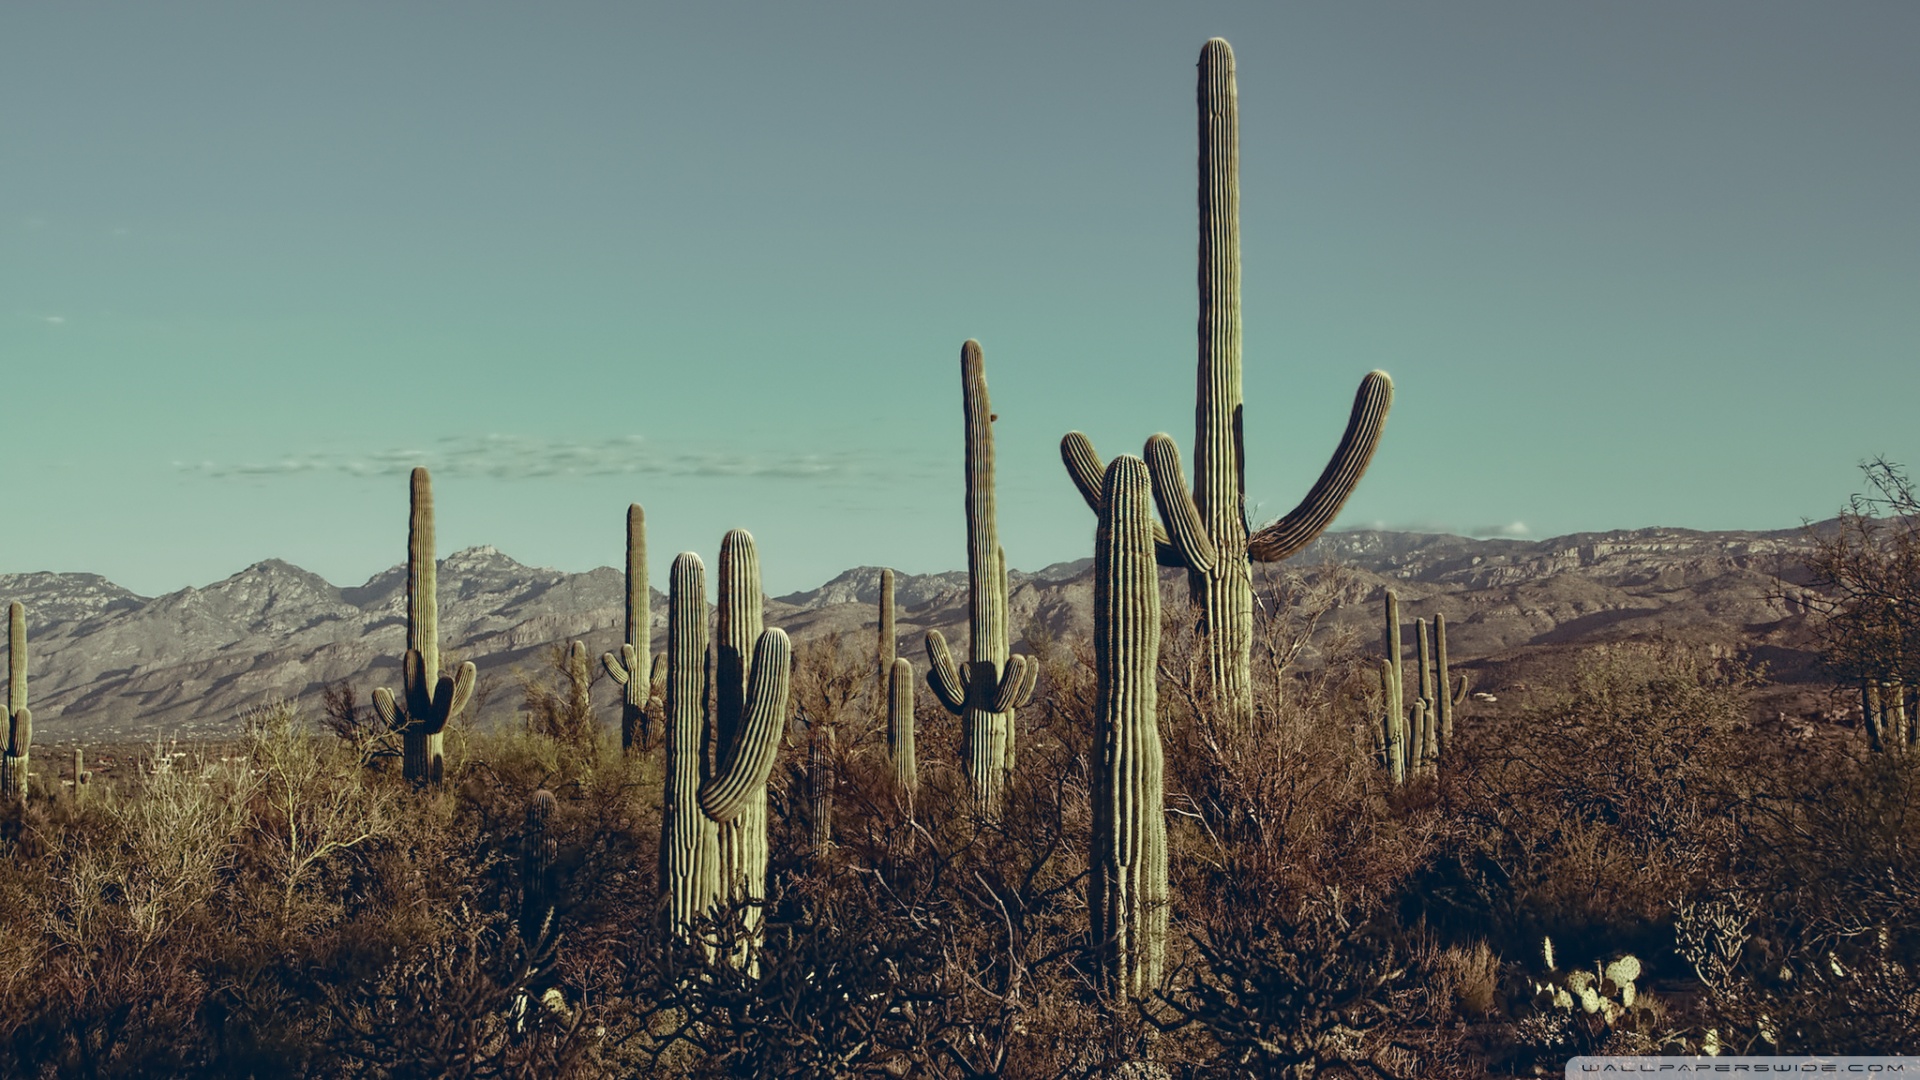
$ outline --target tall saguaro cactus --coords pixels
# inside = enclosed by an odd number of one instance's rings
[[[917,792],[917,771],[914,718],[914,675],[911,661],[903,657],[895,657],[890,665],[887,687],[887,726],[889,753],[894,769],[896,784],[909,801]]]
[[[1157,713],[1157,668],[1160,616],[1147,467],[1140,459],[1122,455],[1106,467],[1095,552],[1094,643],[1098,684],[1096,730],[1099,764],[1093,775],[1093,844],[1088,904],[1099,969],[1110,995],[1138,998],[1148,995],[1161,980],[1168,923],[1168,880],[1162,756]]]
[[[1039,667],[1022,656],[1010,656],[1008,577],[1005,555],[998,542],[995,508],[992,421],[982,350],[975,340],[964,342],[961,359],[966,458],[965,465],[969,579],[970,661],[964,668],[956,668],[943,635],[938,630],[927,630],[928,685],[949,712],[962,716],[967,769],[977,803],[990,809],[995,803],[1014,754],[1014,709],[1030,701]]]
[[[897,632],[895,598],[895,576],[892,568],[882,568],[878,578],[878,624],[876,632],[876,684],[879,696],[886,696],[897,648]]]
[[[17,601],[9,604],[8,654],[7,735],[4,757],[4,770],[0,772],[0,780],[6,797],[17,801],[25,798],[30,767],[30,747],[32,735],[32,714],[28,704],[28,645],[24,606]]]
[[[651,748],[651,711],[664,696],[666,672],[664,653],[650,658],[650,595],[647,575],[644,513],[639,503],[629,505],[627,517],[625,635],[619,655],[609,652],[602,654],[603,666],[611,678],[624,689],[622,716],[622,750],[631,752],[636,746],[643,752]]]
[[[411,475],[407,594],[407,646],[402,665],[404,706],[397,704],[391,691],[385,687],[373,690],[373,703],[384,724],[401,732],[403,743],[403,776],[410,781],[438,784],[444,773],[444,730],[450,719],[464,709],[473,691],[477,674],[474,663],[464,662],[453,676],[440,672],[433,506],[430,476],[424,467],[414,469]]]
[[[673,927],[681,933],[722,900],[762,897],[766,862],[765,787],[784,733],[792,652],[787,635],[779,629],[760,629],[759,575],[750,535],[736,529],[723,544],[718,648],[709,650],[704,565],[695,553],[681,553],[672,566],[669,597],[669,639],[666,676],[666,771],[662,882]],[[758,926],[757,913],[746,915],[748,927]]]
[[[1177,447],[1169,436],[1160,433],[1147,440],[1145,456],[1164,528],[1154,528],[1158,563],[1188,569],[1192,598],[1203,614],[1211,681],[1216,697],[1235,716],[1251,715],[1252,561],[1279,562],[1301,550],[1331,523],[1363,474],[1378,443],[1392,397],[1392,380],[1382,371],[1371,372],[1361,381],[1345,432],[1329,463],[1303,500],[1286,517],[1251,532],[1245,514],[1238,166],[1237,94],[1232,50],[1225,40],[1208,40],[1199,62],[1199,270],[1198,371],[1193,484],[1190,492],[1182,476]],[[1097,511],[1103,466],[1089,439],[1077,430],[1062,438],[1062,455],[1069,473],[1088,504]]]

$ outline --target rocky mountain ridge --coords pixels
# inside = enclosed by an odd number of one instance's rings
[[[397,566],[347,589],[281,560],[267,560],[210,585],[146,599],[93,574],[0,574],[0,598],[26,604],[32,650],[31,683],[38,739],[52,743],[150,738],[161,733],[194,739],[231,732],[244,711],[278,697],[298,698],[316,713],[323,688],[346,679],[362,699],[378,685],[397,686],[404,633],[405,571]],[[1601,640],[1657,635],[1765,657],[1780,679],[1808,678],[1812,672],[1800,560],[1809,545],[1806,530],[1715,532],[1656,528],[1573,535],[1535,541],[1360,530],[1327,534],[1285,567],[1312,573],[1327,564],[1350,568],[1352,602],[1329,618],[1327,628],[1352,627],[1367,643],[1376,638],[1382,590],[1396,589],[1407,621],[1446,612],[1455,664],[1481,665],[1492,678],[1529,654]],[[595,655],[618,644],[625,592],[620,571],[605,567],[577,574],[526,566],[489,546],[451,553],[439,563],[441,624],[448,657],[474,660],[494,687],[481,708],[481,722],[510,721],[520,706],[515,674],[542,669],[550,646],[581,637]],[[812,589],[768,600],[767,621],[803,640],[830,632],[872,634],[879,569],[861,566]],[[1085,633],[1093,604],[1090,559],[1011,573],[1011,606],[1015,627],[1043,626],[1055,634]],[[965,642],[966,574],[896,575],[901,653],[924,667],[919,639],[929,627]],[[655,648],[664,648],[665,597],[654,592]],[[594,691],[612,716],[616,695],[603,678]]]

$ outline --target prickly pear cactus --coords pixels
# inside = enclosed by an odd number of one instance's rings
[[[19,601],[9,604],[9,677],[7,701],[7,738],[4,756],[4,769],[0,771],[0,783],[6,797],[16,801],[25,800],[30,766],[30,750],[32,735],[32,714],[28,704],[28,644],[24,607]]]
[[[373,691],[373,704],[384,725],[401,733],[403,746],[403,776],[414,783],[438,784],[444,777],[444,730],[449,721],[466,707],[478,675],[472,662],[463,663],[453,676],[440,673],[433,506],[430,476],[425,468],[415,468],[411,476],[407,598],[407,649],[402,662],[404,704],[396,701],[391,691],[383,687]]]
[[[621,735],[623,751],[651,749],[652,716],[661,706],[665,691],[665,654],[650,657],[650,594],[647,576],[644,513],[639,503],[629,505],[627,517],[625,636],[618,655],[610,651],[602,655],[603,666],[615,683],[624,688]]]
[[[976,801],[984,809],[993,809],[1014,754],[1014,710],[1030,700],[1039,668],[1025,657],[1010,655],[1007,564],[997,538],[994,484],[994,448],[991,425],[995,417],[990,408],[981,346],[971,339],[963,344],[961,359],[966,456],[965,466],[969,580],[970,662],[963,668],[956,667],[943,635],[937,630],[926,631],[929,687],[948,710],[962,717],[966,765]]]
[[[1093,840],[1088,901],[1092,935],[1106,992],[1117,997],[1144,998],[1162,978],[1168,922],[1168,880],[1162,749],[1156,712],[1160,615],[1147,468],[1140,459],[1122,455],[1106,466],[1095,553],[1094,639],[1097,692],[1095,741],[1099,758],[1093,777]]]
[[[1356,395],[1345,434],[1318,480],[1296,508],[1272,524],[1250,532],[1246,517],[1242,427],[1241,261],[1239,239],[1237,90],[1232,49],[1218,37],[1205,44],[1198,64],[1200,292],[1195,460],[1191,491],[1181,475],[1178,451],[1170,437],[1159,433],[1148,441],[1145,454],[1164,527],[1155,529],[1156,557],[1162,565],[1187,568],[1193,601],[1203,612],[1211,681],[1218,700],[1235,716],[1251,715],[1252,561],[1279,562],[1301,550],[1329,525],[1360,480],[1377,445],[1391,401],[1393,383],[1383,371],[1367,374]],[[1100,459],[1086,436],[1073,431],[1062,439],[1062,460],[1084,499],[1097,513],[1102,473]]]

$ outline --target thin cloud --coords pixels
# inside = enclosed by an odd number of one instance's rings
[[[42,317],[43,321],[49,324],[57,326],[64,325],[67,321],[66,316],[56,315],[48,315]]]
[[[296,455],[246,463],[175,462],[177,469],[210,477],[239,478],[331,472],[360,477],[402,475],[419,465],[443,475],[513,480],[566,476],[585,477],[632,475],[699,478],[751,478],[837,480],[897,471],[897,462],[880,453],[752,454],[732,450],[679,448],[664,453],[637,435],[596,440],[557,440],[526,436],[492,434],[483,436],[445,438],[429,446],[353,453]]]
[[[1507,538],[1522,539],[1533,535],[1531,528],[1524,521],[1516,521],[1501,525],[1486,525],[1469,530],[1467,535],[1484,538]]]
[[[1533,534],[1526,522],[1516,521],[1505,524],[1485,525],[1463,529],[1451,523],[1421,522],[1392,523],[1382,520],[1365,522],[1342,522],[1329,531],[1337,532],[1374,531],[1425,534],[1439,534],[1460,535],[1477,538],[1527,538]]]

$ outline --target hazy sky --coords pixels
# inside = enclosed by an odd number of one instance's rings
[[[1248,493],[1263,518],[1288,510],[1324,466],[1363,373],[1384,367],[1399,389],[1376,461],[1339,524],[1546,535],[1623,527],[1778,528],[1833,514],[1857,486],[1862,456],[1920,457],[1920,3],[1894,2],[1322,3],[608,4],[330,3],[6,4],[0,24],[0,571],[95,571],[146,594],[206,583],[273,556],[353,585],[404,557],[408,468],[434,469],[441,553],[486,542],[527,563],[577,570],[620,564],[626,503],[647,507],[655,582],[683,548],[714,560],[725,529],[754,531],[771,593],[810,587],[858,563],[922,572],[964,566],[959,344],[981,340],[997,413],[1001,537],[1014,567],[1088,556],[1094,522],[1059,466],[1059,436],[1080,427],[1108,457],[1166,429],[1191,456],[1195,348],[1195,59],[1209,35],[1235,46],[1241,108]]]

